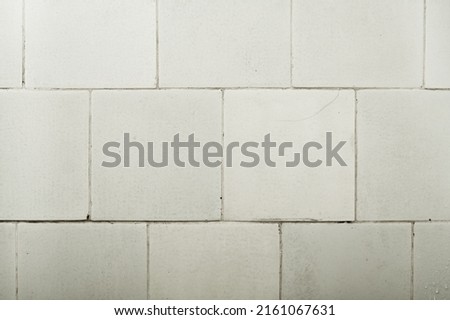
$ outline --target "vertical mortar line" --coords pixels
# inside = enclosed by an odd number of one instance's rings
[[[150,298],[150,261],[149,263],[150,257],[150,248],[149,229],[149,225],[147,222],[146,227],[146,242],[147,248],[146,252],[147,272],[147,300],[151,299]]]
[[[22,68],[21,72],[22,80],[22,88],[26,87],[25,86],[25,0],[22,0]]]
[[[92,90],[89,90],[89,117],[88,122],[89,120],[88,129],[88,211],[87,220],[91,220],[92,212],[92,140],[93,142],[92,135]]]
[[[293,0],[290,0],[290,86],[292,89],[293,85]]]
[[[279,300],[282,300],[282,269],[283,255],[283,251],[282,232],[282,223],[280,223],[278,224],[279,236],[279,261]]]
[[[426,23],[427,19],[426,18],[427,14],[426,4],[426,0],[424,0],[423,3],[424,8],[423,25],[423,68],[422,73],[423,71],[422,78],[422,88],[426,87],[425,86],[425,76],[426,66],[425,68],[426,62]]]
[[[224,220],[224,170],[225,162],[224,149],[225,151],[224,142],[225,144],[224,137],[224,113],[225,115],[224,108],[224,98],[225,90],[221,88],[221,134],[222,154],[221,175],[221,194],[220,198],[221,202],[221,215],[220,220]]]
[[[357,221],[357,191],[358,161],[358,156],[357,135],[357,127],[358,101],[357,90],[354,90],[354,97],[355,101],[354,108],[355,106],[354,119],[354,220]]]
[[[18,259],[19,255],[18,252],[19,248],[18,247],[19,243],[18,234],[18,223],[16,223],[15,226],[15,284],[16,288],[15,293],[16,300],[20,299],[19,298],[19,278],[18,273],[19,269],[18,264]]]
[[[159,0],[155,0],[155,23],[156,31],[155,29],[156,35],[156,88],[159,89]]]
[[[414,230],[415,224],[413,221],[411,224],[411,284],[410,299],[413,300],[414,300],[414,242],[415,232]]]

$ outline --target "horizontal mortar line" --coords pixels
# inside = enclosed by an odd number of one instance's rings
[[[450,88],[441,88],[419,87],[161,87],[157,88],[153,87],[118,88],[81,88],[35,87],[0,87],[0,90],[39,91],[153,91],[176,90],[215,90],[213,91],[222,90],[285,90],[289,91],[302,90],[418,90],[441,91],[449,91]]]
[[[436,91],[450,91],[450,88],[436,88],[428,87],[424,87],[423,90]]]
[[[279,90],[283,90],[296,89],[291,87],[157,87],[145,87],[123,88],[113,88],[109,87],[101,88],[91,88],[87,87],[83,88],[74,88],[52,87],[3,87],[5,88],[0,88],[0,90],[20,90],[53,91],[136,91],[140,90],[145,91],[152,91],[175,90],[212,90],[216,91],[221,90],[260,90],[264,89]]]
[[[419,223],[450,223],[450,220],[431,220],[433,221],[425,220],[377,220],[339,221],[331,220],[327,221],[303,220],[228,220],[0,220],[0,223],[19,223],[42,224],[46,223],[49,224],[74,223],[79,224],[122,224],[128,224],[132,223],[137,224],[160,224],[183,223],[189,224],[198,223],[246,223],[269,224],[291,223],[304,224],[379,224],[400,223],[404,224]]]
[[[332,90],[421,90],[424,88],[420,87],[369,87],[345,87],[347,86],[341,87],[322,87],[318,86],[320,87],[293,87],[293,89],[310,90],[327,90],[325,89]]]
[[[178,89],[191,90],[265,90],[263,89],[271,90],[422,90],[428,88],[418,87],[344,87],[330,87],[325,86],[309,87],[298,87],[294,86],[282,87],[242,87],[236,86],[238,87],[160,87],[159,90],[174,90]]]
[[[19,90],[28,91],[26,90],[33,91],[84,91],[105,90],[119,90],[123,91],[150,90],[160,90],[160,89],[152,87],[144,87],[122,88],[93,88],[89,87],[77,88],[53,87],[11,87],[9,88],[0,88],[0,90]]]

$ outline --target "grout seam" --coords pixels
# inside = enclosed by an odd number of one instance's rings
[[[156,89],[159,89],[159,85],[160,81],[159,76],[159,0],[155,0],[155,27],[156,39],[155,37],[156,45],[156,78],[155,80],[156,84]]]
[[[25,61],[26,63],[25,56],[25,41],[26,43],[25,34],[25,0],[22,0],[22,63],[21,78],[21,82],[22,88],[25,88]]]
[[[358,147],[357,140],[358,142],[357,131],[357,125],[358,101],[357,90],[355,90],[354,93],[354,109],[355,107],[354,114],[354,219],[356,222],[358,217],[357,212],[357,191],[358,183],[357,185],[358,173]]]
[[[146,246],[147,244],[146,253],[147,253],[146,257],[147,257],[146,261],[147,265],[147,300],[151,299],[150,298],[150,256],[150,244],[149,229],[149,225],[147,222],[146,227]]]
[[[283,250],[282,231],[282,223],[279,223],[278,225],[279,237],[279,291],[278,296],[279,300],[282,300],[282,278],[283,254]]]
[[[211,90],[215,91],[220,90],[284,90],[288,91],[293,90],[322,90],[326,91],[341,90],[373,90],[377,91],[388,90],[406,90],[429,91],[450,91],[450,87],[429,87],[425,88],[421,87],[137,87],[119,88],[105,87],[103,88],[99,87],[93,88],[85,87],[75,88],[53,87],[29,87],[25,88],[19,87],[0,87],[0,90],[25,90],[48,91],[154,91],[177,90]]]
[[[427,18],[426,20],[427,14],[427,5],[426,0],[423,0],[423,14],[424,12],[423,19],[423,59],[422,64],[423,62],[422,75],[422,88],[425,88],[425,82],[426,62],[426,24]]]
[[[414,244],[415,230],[414,232],[415,222],[411,223],[411,280],[410,299],[413,300],[414,300]]]
[[[16,285],[15,292],[15,296],[16,300],[19,300],[19,252],[19,242],[18,227],[18,223],[16,223],[15,226],[15,287]]]
[[[222,153],[221,174],[221,194],[220,198],[221,202],[221,215],[220,220],[224,221],[224,169],[225,171],[224,164],[224,156]],[[225,112],[224,108],[224,103],[225,91],[221,89],[221,136],[222,150],[225,144],[224,133],[225,135],[224,128],[224,116]]]
[[[79,220],[0,220],[0,223],[18,223],[39,224],[46,223],[51,224],[68,223],[81,224],[85,223],[100,224],[109,224],[113,223],[122,224],[130,224],[161,223],[165,224],[180,223],[247,223],[270,224],[290,223],[301,224],[400,224],[423,223],[450,223],[450,220],[387,220],[343,220],[339,221],[335,220],[297,220],[293,219],[279,220],[221,220],[217,219],[209,220],[91,220],[81,219]]]
[[[88,209],[87,220],[91,220],[92,212],[92,140],[93,142],[92,135],[92,91],[89,91],[89,113],[88,122],[89,120],[88,129]]]
[[[293,0],[290,0],[290,83],[291,89],[293,86]]]

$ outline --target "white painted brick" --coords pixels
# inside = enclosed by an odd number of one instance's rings
[[[317,141],[324,146],[321,152],[313,149],[310,157],[314,160],[318,158],[324,160],[326,132],[332,132],[334,141],[347,141],[340,154],[348,166],[343,167],[334,162],[333,166],[327,168],[324,161],[321,167],[310,168],[301,163],[298,167],[285,168],[285,162],[293,159],[292,151],[286,159],[278,155],[278,149],[272,152],[272,157],[278,164],[277,168],[265,166],[262,147],[258,151],[261,161],[257,167],[247,169],[238,165],[241,160],[250,161],[234,152],[233,168],[225,167],[224,186],[224,215],[225,219],[240,220],[261,220],[274,219],[299,220],[304,219],[327,220],[354,220],[354,91],[295,90],[237,90],[225,92],[225,144],[235,141],[245,142],[249,141],[262,142],[265,134],[270,133],[272,141],[283,142],[294,142],[295,151],[303,153],[302,147],[306,142]]]
[[[396,91],[366,91],[358,92],[357,130],[358,146],[357,217],[363,220],[408,220],[449,219],[450,195],[450,127],[448,123],[450,116],[450,92],[440,91],[416,91],[412,90]]]
[[[16,298],[16,282],[15,259],[15,224],[0,224],[0,300],[4,300],[6,299],[10,300]]]
[[[450,298],[450,224],[446,223],[416,223],[414,229],[414,299],[431,299],[433,300],[442,299],[449,300]]]
[[[151,224],[149,228],[150,258],[150,299],[277,299],[279,290],[279,237],[277,224],[221,223],[205,223],[177,224]]]
[[[166,90],[162,91],[102,91],[93,93],[93,219],[142,220],[208,220],[220,218],[221,168],[210,168],[202,165],[197,169],[188,164],[185,168],[175,166],[172,161],[173,153],[169,144],[169,166],[164,168],[153,168],[146,161],[146,168],[138,167],[137,150],[132,156],[135,161],[126,169],[122,164],[114,169],[101,166],[103,161],[112,161],[101,151],[105,142],[112,141],[121,142],[123,150],[123,133],[130,133],[130,139],[141,143],[154,142],[156,150],[160,153],[162,141],[172,141],[175,134],[180,133],[180,139],[186,141],[188,134],[195,133],[196,140],[202,143],[213,141],[221,142],[221,91],[177,90]],[[198,151],[195,158],[200,159]]]
[[[87,92],[49,91],[24,91],[15,90],[0,92],[0,144],[4,151],[0,153],[0,220],[47,220],[56,219],[61,220],[84,219],[88,212],[88,146],[89,98]]]
[[[147,249],[146,230],[146,224],[94,224],[90,223],[80,224],[19,224],[19,299],[146,299],[147,291],[147,272],[146,253]]]
[[[165,0],[159,2],[159,44],[160,82],[162,86],[191,87],[262,87],[272,87],[289,86],[290,82],[290,0]]]
[[[132,5],[126,0],[34,0],[26,2],[26,85],[32,87],[106,88],[137,87],[154,87],[156,72],[156,35],[155,0],[133,0]]]
[[[14,0],[2,0],[0,3],[0,53],[1,57],[0,62],[0,87],[20,87],[22,80],[22,1]]]
[[[409,299],[411,288],[411,224],[387,224],[283,224],[282,229],[282,299]]]
[[[0,0],[0,243],[0,299],[72,299],[279,299],[314,299],[450,299],[450,125],[450,90],[406,90],[398,88],[450,88],[450,2],[446,0],[263,0]],[[233,151],[233,168],[175,167],[170,145],[168,168],[138,167],[136,148],[132,152],[132,168],[123,167],[123,139],[125,133],[141,143],[154,142],[159,159],[162,141],[170,142],[178,132],[184,142],[192,132],[199,142],[262,142],[266,134],[279,143],[292,141],[302,156],[305,142],[318,141],[324,149],[310,153],[311,159],[325,160],[326,132],[333,132],[333,142],[347,141],[340,154],[348,166],[328,166],[285,168],[285,162],[294,156],[290,150],[284,158],[274,151],[271,158],[279,165],[274,169],[265,166],[262,146],[257,152],[261,162],[254,168],[239,167],[239,162],[252,159]],[[106,142],[120,142],[122,162],[117,168],[104,168],[101,162],[112,160],[101,150]],[[201,160],[201,150],[195,151],[196,160]],[[26,90],[20,89],[24,75]],[[356,219],[354,223],[334,223]]]
[[[426,5],[426,47],[425,82],[426,87],[445,88],[450,88],[450,5],[450,1],[446,0],[427,0]]]
[[[293,85],[300,87],[386,87],[390,86],[399,87],[418,86],[422,84],[423,34],[423,0],[381,0],[377,1],[367,0],[358,1],[332,0],[293,0]]]

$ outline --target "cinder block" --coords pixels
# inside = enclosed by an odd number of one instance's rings
[[[414,298],[419,299],[446,300],[450,299],[450,224],[446,223],[416,223],[414,229]]]
[[[177,133],[182,141],[187,141],[189,135],[194,133],[196,141],[203,143],[210,141],[221,142],[221,91],[177,90],[165,90],[161,91],[102,91],[93,93],[93,159],[92,168],[93,212],[92,219],[100,220],[211,220],[220,218],[221,194],[221,167],[209,168],[200,163],[200,167],[194,167],[187,163],[182,167],[175,166],[173,152],[170,145]],[[144,167],[139,167],[139,152],[136,148],[130,149],[130,166],[125,168],[124,153],[124,133],[130,133],[130,141],[142,143],[145,149]],[[162,142],[168,142],[168,166],[159,168],[150,166],[147,155],[148,143],[153,141],[155,161],[162,161]],[[111,162],[111,158],[106,156],[103,151],[104,144],[112,141],[120,143],[120,148],[110,149],[121,154],[121,163],[116,167],[104,167],[103,162]],[[196,148],[195,155],[197,161],[201,161],[200,148]],[[187,157],[185,150],[179,156],[186,161]]]
[[[282,299],[324,299],[328,300],[339,299],[409,299],[411,288],[411,225],[395,223],[389,224],[374,223],[368,224],[314,224],[282,224]]]
[[[225,166],[224,183],[224,219],[232,220],[354,220],[354,91],[294,90],[236,90],[225,92],[225,146],[237,141],[241,150],[232,151],[233,159],[232,166]],[[342,167],[334,158],[328,167],[326,161],[326,133],[331,131],[333,148],[341,141],[346,141],[338,153],[347,165]],[[305,155],[303,147],[308,142],[321,143],[322,149],[311,148],[307,158],[312,162],[322,161],[318,167],[309,167],[302,162],[291,168],[285,163],[294,161],[294,152],[299,153],[303,160]],[[250,158],[242,154],[242,145],[246,142],[259,142],[259,147],[248,149],[258,154],[260,160],[256,167],[249,168],[241,166],[241,161],[250,162]],[[272,168],[266,164],[262,142],[267,134],[271,134],[271,140],[277,142],[277,146],[271,149],[271,159],[277,166]],[[293,149],[286,149],[284,157],[279,146],[284,142],[293,142]]]
[[[425,56],[426,60],[425,67],[425,86],[435,88],[450,88],[450,14],[450,2],[446,0],[426,0],[426,52]]]
[[[20,87],[22,82],[22,1],[12,0],[2,0],[0,3],[0,51],[1,55],[0,64],[0,87]]]
[[[159,2],[159,43],[160,85],[167,87],[284,87],[290,85],[290,0],[284,0],[178,0],[165,0]]]
[[[450,117],[450,92],[409,90],[399,91],[358,91],[357,130],[358,169],[357,196],[357,218],[363,220],[422,220],[449,219],[450,195],[450,128],[448,121]]]
[[[386,0],[375,1],[369,0],[355,1],[337,0],[293,0],[293,85],[299,87],[417,87],[422,84],[423,52],[423,19],[424,13],[423,0],[400,0],[396,1]]]
[[[0,226],[0,262],[0,300],[11,300],[16,298],[16,284],[15,255],[16,251],[15,242],[15,225],[2,223]]]
[[[89,97],[87,92],[52,91],[13,91],[0,91],[0,144],[3,150],[0,154],[0,220],[68,220],[85,219],[88,213],[88,153]]]
[[[177,223],[173,224],[153,224],[149,225],[150,261],[150,299],[277,299],[279,288],[279,237],[277,224],[219,223],[200,223],[184,224]]]
[[[147,255],[146,224],[96,224],[90,223],[78,224],[68,223],[61,224],[19,224],[19,299],[146,299],[147,293]]]
[[[26,86],[31,87],[97,88],[115,88],[156,87],[156,11],[155,0],[135,0],[131,3],[126,0],[35,0],[26,2]]]

